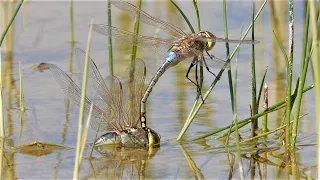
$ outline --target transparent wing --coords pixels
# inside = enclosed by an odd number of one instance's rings
[[[140,105],[143,94],[145,90],[145,88],[146,68],[145,64],[143,60],[138,58],[131,62],[127,69],[125,71],[123,77],[122,75],[123,95],[123,110],[126,112],[123,112],[124,116],[123,119],[126,120],[125,124],[128,124],[129,127],[141,127],[140,120]]]
[[[220,69],[228,62],[224,60],[223,60],[212,55],[210,56],[204,56],[205,62],[208,67],[211,67],[216,69]],[[205,65],[204,63],[200,63],[200,65]],[[199,61],[198,62],[199,64]]]
[[[47,64],[55,79],[58,83],[67,97],[71,99],[71,101],[79,106],[80,105],[81,97],[81,90],[67,74],[58,67],[56,65],[47,63]],[[100,122],[100,119],[102,119],[100,127],[100,130],[118,130],[119,126],[118,128],[112,121],[108,121],[108,116],[110,117],[111,115],[111,119],[115,119],[113,114],[112,113],[116,110],[117,106],[111,103],[109,103],[109,109],[111,113],[110,115],[106,113],[107,111],[102,110],[97,106],[94,103],[92,114],[94,118],[91,122],[92,128],[96,130],[99,123],[96,122]],[[109,77],[111,78],[109,82],[113,84],[114,89],[111,91],[120,91],[121,85],[119,80],[115,77]],[[92,102],[86,96],[85,103],[85,111],[87,115],[89,112],[90,106]],[[114,94],[109,92],[108,94]]]
[[[106,112],[108,112],[108,121],[104,122],[100,125],[100,129],[112,131],[113,130],[123,130],[124,126],[121,113],[123,111],[122,98],[122,90],[121,82],[116,77],[108,76],[104,80],[93,60],[89,56],[88,79],[88,84],[92,86],[96,92],[94,99],[94,104],[101,109]],[[80,70],[83,71],[84,67],[85,56],[85,52],[77,47],[75,50],[76,58],[78,61],[80,66]],[[91,125],[93,129],[97,129],[99,123],[95,119]],[[111,126],[107,124],[113,124]]]
[[[125,71],[123,76],[121,78],[122,91],[113,92],[113,96],[117,99],[114,101],[118,102],[118,110],[114,111],[114,118],[112,119],[112,123],[117,125],[120,129],[125,129],[133,127],[137,128],[141,127],[140,120],[140,104],[145,88],[144,82],[146,74],[146,68],[144,63],[142,59],[137,59],[132,61]],[[99,107],[103,107],[108,108],[109,104],[105,101],[100,98],[96,99],[95,97],[94,103],[98,105]]]
[[[106,98],[111,96],[111,95],[107,93],[111,92],[109,91],[107,86],[96,65],[93,60],[89,57],[88,77],[88,84],[92,86],[95,90],[98,95],[100,95],[100,97],[106,101],[109,100]],[[84,68],[85,58],[85,53],[82,49],[78,48],[75,48],[75,50],[76,60],[77,60],[80,67],[80,72],[83,72]]]
[[[200,63],[200,61],[198,57],[194,58],[196,57],[190,57],[184,60],[184,62],[189,63],[191,63],[195,65],[203,66],[207,65],[209,68],[220,69],[228,62],[224,60],[216,57],[212,55],[208,56],[209,55],[203,55],[204,60],[205,58],[205,64],[204,62]]]
[[[132,17],[136,20],[138,16],[140,21],[144,23],[158,28],[165,31],[170,34],[176,37],[181,37],[186,34],[179,28],[167,22],[157,19],[153,17],[147,13],[128,2],[120,0],[111,0],[110,3],[120,9],[126,12]]]
[[[103,35],[112,37],[115,41],[119,42],[123,42],[129,44],[138,46],[142,48],[154,50],[152,51],[157,52],[166,53],[170,47],[174,45],[174,43],[170,41],[164,40],[163,39],[146,36],[144,36],[120,29],[112,26],[101,24],[93,24],[93,31]]]
[[[106,130],[111,131],[121,131],[123,130],[125,126],[122,122],[122,117],[123,107],[122,103],[123,99],[123,91],[122,86],[120,81],[117,77],[113,76],[108,76],[103,80],[106,85],[108,88],[108,93],[103,97],[106,97],[106,99],[102,99],[100,94],[96,94],[93,101],[93,104],[102,109],[104,113],[106,118],[101,120],[101,118],[91,120],[91,127],[96,130],[99,128],[99,130],[106,131]]]
[[[255,40],[236,40],[228,39],[217,37],[212,37],[210,38],[198,38],[197,40],[205,42],[209,42],[213,41],[217,42],[221,42],[236,43],[240,43],[241,41],[241,44],[256,44],[260,43],[259,41]]]

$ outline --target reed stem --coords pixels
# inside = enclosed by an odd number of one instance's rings
[[[109,57],[108,61],[109,65],[109,75],[112,76],[114,75],[113,58],[113,54],[112,41],[112,37],[110,36],[108,36],[108,45]],[[110,0],[108,0],[107,5],[108,3],[108,25],[110,26],[112,25],[111,18],[111,5]],[[109,34],[111,34],[111,29],[109,29]]]
[[[20,99],[20,110],[21,112],[25,112],[26,110],[24,103],[24,95],[23,86],[22,71],[21,63],[19,60],[19,78],[20,90],[20,94],[19,92],[20,96],[19,95]]]
[[[9,23],[2,34],[0,40],[0,46],[2,46],[3,41],[5,37],[8,32],[8,31],[12,24],[16,16],[19,11],[19,10],[21,7],[24,1],[25,0],[20,0],[20,1],[10,21],[9,22]]]
[[[263,107],[263,111],[266,111],[267,110],[269,106],[268,105],[268,87],[267,83],[264,83],[264,96]],[[262,118],[262,133],[264,133],[268,132],[268,128],[267,124],[268,118],[268,114],[265,114]]]
[[[286,150],[285,163],[289,163],[290,159],[289,150],[290,152],[291,130],[291,126],[290,122],[291,118],[291,106],[292,100],[291,102],[292,82],[293,62],[294,39],[294,11],[293,0],[289,0],[289,53],[289,57],[287,60],[287,78],[286,103],[286,117],[285,115],[286,121],[286,128],[285,133],[286,131],[285,146]],[[286,167],[286,172],[289,172],[291,166],[288,164]],[[289,177],[289,173],[285,173],[286,178],[288,179]]]
[[[140,21],[139,20],[140,16],[141,15],[137,14],[135,23],[134,28],[134,32],[135,34],[139,34]],[[137,46],[135,45],[133,45],[132,48],[131,57],[131,61],[133,61],[136,57],[137,50]],[[142,4],[142,0],[139,0],[138,8],[141,9]],[[137,41],[135,40],[137,39],[133,39],[133,42]],[[135,36],[134,38],[136,38]]]
[[[227,61],[223,67],[220,71],[215,79],[212,83],[207,91],[203,97],[205,101],[213,89],[218,80],[222,75],[224,71],[235,54],[239,48],[240,44],[239,43],[229,57]],[[189,117],[187,120],[188,124],[185,126],[189,126],[199,111],[203,104],[202,100],[197,106],[193,109],[192,110],[188,116]],[[254,20],[255,22],[258,16],[259,16],[267,1],[265,0],[263,3],[255,16]],[[252,26],[252,23],[251,23],[248,28],[245,32],[241,39],[242,40],[244,39],[249,32]],[[182,134],[178,137],[178,141],[183,136],[184,132],[179,133]]]
[[[253,116],[258,113],[257,97],[256,92],[256,81],[255,56],[255,44],[252,44],[252,49],[251,56],[252,54],[251,65],[251,92],[252,90],[251,99],[252,97],[251,103],[252,111],[251,113]],[[252,137],[256,135],[254,131],[258,129],[258,124],[257,119],[253,119],[252,121],[251,128],[251,135]],[[254,33],[254,17],[255,9],[255,5],[253,2],[253,6],[252,23],[252,40],[255,40]]]
[[[314,67],[313,65],[314,71],[313,69],[314,75],[315,92],[316,108],[314,109],[320,109],[320,95],[319,97],[320,91],[320,73],[319,44],[318,34],[317,17],[317,13],[314,0],[310,0],[309,2],[310,12],[311,23],[313,40],[313,48],[314,50],[313,55],[313,59]],[[317,133],[317,145],[318,143],[317,150],[317,161],[318,167],[317,165],[317,170],[318,178],[320,175],[320,145],[319,147],[320,141],[320,133]],[[320,132],[320,112],[316,110],[317,128],[317,132]]]
[[[83,76],[82,83],[81,99],[80,104],[80,108],[78,124],[77,144],[76,151],[75,162],[73,175],[73,179],[75,180],[79,179],[79,173],[81,162],[81,158],[80,160],[81,155],[81,151],[82,133],[82,127],[85,109],[85,104],[87,87],[87,83],[88,69],[89,59],[90,45],[91,41],[92,29],[93,19],[91,19],[89,32],[88,36],[88,40],[86,49],[86,53],[85,60]]]
[[[268,113],[273,112],[286,106],[283,106],[286,104],[286,100],[283,100],[271,106],[263,112],[259,113],[254,116],[246,118],[240,121],[238,121],[238,128],[239,128],[249,123],[251,119],[256,119]],[[230,128],[234,124],[230,124],[230,125],[223,127],[208,133],[198,137],[190,139],[190,141],[196,141],[205,138],[223,131]],[[308,86],[303,90],[303,94],[304,93],[312,89],[313,89],[314,85],[313,84]],[[292,96],[292,100],[293,99],[297,96],[294,94],[290,96]]]

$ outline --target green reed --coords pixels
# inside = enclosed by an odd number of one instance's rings
[[[199,80],[199,87],[198,91],[194,104],[197,104],[200,97],[202,100],[202,96],[203,80],[204,79],[203,72],[203,61],[200,61],[200,65],[199,70],[200,68],[199,75],[200,77],[199,78],[200,82]],[[196,14],[197,20],[198,32],[202,30],[201,27],[201,23],[200,18],[199,11],[198,7],[197,2],[196,0],[193,0],[193,4]],[[200,59],[203,57],[201,56],[197,57]],[[197,66],[196,67],[197,69]],[[197,77],[197,74],[196,75]]]
[[[69,18],[70,22],[69,20],[70,26],[70,31],[71,39],[70,43],[74,44],[75,43],[74,36],[74,20],[73,13],[74,15],[73,10],[73,0],[70,0],[69,9]]]
[[[283,100],[267,108],[266,110],[255,115],[244,119],[239,121],[238,122],[238,128],[240,128],[246,125],[251,122],[252,119],[256,119],[265,115],[266,114],[273,112],[274,112],[285,107],[286,101],[287,100]],[[221,132],[230,128],[231,127],[236,127],[232,124],[231,124],[213,131],[197,137],[195,138],[190,139],[190,141],[196,141],[210,136],[215,135]],[[303,90],[303,94],[304,93],[312,89],[313,89],[314,85],[313,84],[308,86]],[[291,99],[295,99],[295,98],[297,95],[296,94],[292,94],[291,97]],[[223,137],[227,135],[226,133],[221,135],[218,138]],[[233,129],[232,133],[234,131]]]
[[[4,124],[3,108],[3,101],[2,97],[3,83],[2,78],[0,78],[0,137],[1,139],[5,137]],[[2,48],[0,46],[0,77],[2,77],[2,54],[1,56],[2,52],[1,53],[2,49]],[[0,162],[2,162],[1,160]]]
[[[172,0],[170,0],[170,1],[174,6],[180,13],[181,14],[188,25],[192,33],[195,33],[195,31],[188,18],[187,17],[178,5]],[[191,123],[192,122],[188,121],[190,114],[189,115],[186,122],[185,123],[177,138],[177,141],[180,141],[182,137],[190,125]],[[192,109],[194,109],[198,103],[199,96],[199,92],[192,107]],[[197,13],[198,11],[198,10],[196,2],[193,2],[194,6],[196,10]],[[198,26],[200,26],[199,14],[198,16],[197,14],[198,22]]]
[[[203,70],[202,61],[200,61],[200,75],[199,90],[192,107],[192,109],[194,109],[198,103],[200,97],[202,100],[202,93],[203,77]],[[189,116],[192,114],[189,114],[187,120],[186,120],[184,125],[177,138],[177,141],[180,141],[182,137],[191,124],[191,123],[193,119],[189,119],[191,118]],[[184,13],[176,3],[172,0],[170,0],[171,2],[177,9],[183,17],[187,23],[192,33],[195,33],[194,29],[186,15]],[[196,13],[198,30],[199,32],[201,29],[201,24],[199,12],[197,1],[193,0],[193,5]],[[198,58],[202,58],[200,55]],[[194,67],[197,68],[197,67],[198,66]]]
[[[269,106],[268,105],[268,87],[267,83],[264,83],[264,88],[263,86],[264,91],[263,89],[264,95],[263,107],[262,111],[266,111],[267,110]],[[268,131],[268,114],[266,114],[262,116],[262,133],[267,133]]]
[[[73,179],[79,179],[79,173],[81,162],[81,156],[82,149],[84,145],[82,140],[83,138],[82,131],[82,127],[84,115],[85,109],[84,111],[85,106],[85,102],[87,89],[87,85],[88,69],[89,59],[90,45],[91,41],[92,29],[93,19],[91,19],[89,32],[88,37],[88,39],[86,49],[86,53],[84,67],[83,73],[81,94],[80,109],[78,123],[77,143],[75,159],[75,162],[73,175]]]
[[[19,60],[19,77],[20,91],[19,95],[20,99],[20,110],[21,112],[25,112],[26,110],[24,103],[24,93],[23,86],[22,71],[21,63]]]
[[[268,105],[268,87],[266,82],[265,84],[265,79],[267,72],[267,68],[266,68],[263,75],[260,85],[259,92],[257,98],[257,114],[259,110],[259,108],[260,100],[262,96],[262,91],[263,93],[263,109],[261,110],[265,111],[267,110],[269,106]],[[262,124],[261,129],[262,127],[262,132],[265,133],[268,131],[267,122],[267,120],[268,114],[265,114],[262,118]]]
[[[192,157],[185,147],[184,147],[182,143],[178,143],[179,146],[185,158],[194,177],[194,179],[205,179],[205,177],[201,171],[201,170],[197,165],[192,158]]]
[[[237,89],[238,69],[238,60],[240,51],[240,47],[237,52],[236,65],[234,71],[234,81],[232,77],[231,64],[228,65],[228,72],[227,70],[228,76],[228,80],[230,97],[233,119],[232,124],[235,124],[235,133],[236,147],[237,157],[239,165],[240,179],[244,180],[244,174],[242,160],[240,149],[240,137],[238,129],[237,105]],[[223,3],[223,9],[224,29],[225,39],[228,39],[228,30],[227,7],[226,0],[224,0]],[[225,145],[226,149],[229,151],[228,147],[230,134],[232,130],[230,126],[226,140]],[[230,50],[229,43],[225,43],[226,47],[226,58],[230,57]],[[242,35],[242,29],[241,31],[241,35]],[[241,40],[241,36],[240,37]]]
[[[3,41],[6,35],[14,20],[22,5],[24,1],[25,0],[20,0],[20,1],[15,11],[14,12],[14,13],[11,19],[10,19],[9,23],[2,34],[0,40],[0,46],[2,46]]]
[[[109,55],[108,53],[109,57],[108,61],[109,67],[109,75],[112,76],[114,75],[113,58],[112,37],[110,36],[108,36],[108,47]],[[110,0],[108,0],[107,4],[108,14],[108,25],[112,26],[110,25],[112,24],[111,17],[111,5]],[[111,29],[109,29],[109,34],[111,34]]]
[[[286,151],[289,152],[291,136],[291,126],[290,122],[291,118],[291,107],[290,109],[292,101],[291,102],[292,83],[293,63],[294,40],[294,13],[293,6],[294,8],[293,0],[290,0],[289,3],[289,52],[289,56],[286,60],[287,64],[287,88],[286,92],[287,96],[287,101],[286,103],[287,105],[285,119],[286,117],[286,141],[285,139],[286,147]],[[289,162],[289,153],[286,153],[286,162]],[[289,165],[285,167],[290,167]],[[289,175],[290,174],[285,173]],[[294,159],[296,158],[291,158]]]
[[[297,171],[295,167],[296,162],[295,153],[293,152],[295,148],[291,148],[295,146],[291,144],[292,133],[291,118],[291,113],[294,102],[297,98],[292,99],[291,97],[292,91],[292,81],[293,65],[293,61],[294,39],[293,41],[294,33],[294,18],[293,5],[293,1],[290,1],[289,4],[289,53],[288,51],[289,57],[287,54],[283,45],[280,40],[275,33],[275,37],[285,59],[287,63],[287,73],[286,102],[286,107],[284,121],[285,119],[285,147],[286,151],[285,162],[286,164],[290,162],[292,162],[292,174],[295,180],[297,177]],[[297,95],[298,88],[298,84],[302,83],[301,82],[299,78],[295,91]],[[290,172],[290,164],[286,165],[286,172]],[[286,178],[288,179],[289,177],[289,173],[285,173]],[[302,98],[302,94],[301,92],[301,96],[296,96],[301,99]],[[300,106],[300,104],[296,104],[296,106]],[[290,150],[292,150],[290,156]],[[299,115],[299,112],[295,112],[298,113]]]
[[[313,0],[309,1],[310,13],[312,32],[313,46],[314,50],[313,54],[314,72],[315,94],[315,98],[316,102],[315,109],[320,109],[320,95],[319,97],[320,91],[320,68],[319,70],[320,65],[319,58],[320,58],[319,53],[319,43],[318,32],[317,15],[319,15],[319,10],[318,13],[315,6],[315,2],[316,1]],[[317,173],[319,177],[320,173],[320,145],[319,147],[320,141],[320,133],[317,133],[317,140],[318,144],[317,149],[317,162],[318,166]],[[320,112],[316,110],[317,126],[317,131],[320,132]]]
[[[82,139],[81,140],[81,144],[80,155],[79,159],[82,159],[83,155],[83,153],[87,137],[89,129],[90,123],[92,116],[93,104],[91,104],[90,107],[89,113],[87,119],[84,130],[83,131]]]
[[[252,54],[251,63],[251,93],[252,98],[251,103],[251,115],[253,116],[258,113],[258,107],[259,105],[257,104],[256,85],[256,73],[255,54],[255,44],[252,44],[252,49],[251,56]],[[251,125],[251,135],[252,137],[255,136],[255,130],[259,129],[258,128],[258,121],[257,119],[253,119]],[[254,28],[254,18],[255,6],[253,3],[252,25],[252,40],[254,40],[254,31],[255,33]]]
[[[192,33],[195,33],[195,31],[193,27],[188,19],[184,13],[178,5],[172,0],[170,0],[170,1],[177,9],[183,17],[188,25]]]
[[[25,0],[20,0],[20,1],[15,11],[8,24],[7,24],[5,29],[4,32],[2,32],[0,39],[0,54],[2,53],[1,50],[2,44],[12,24],[24,1]],[[2,78],[1,78],[0,83],[0,133],[1,137],[5,137],[4,128],[3,110],[2,92],[3,87]],[[2,77],[2,60],[0,56],[0,76]],[[1,8],[6,8],[5,6],[5,2],[1,2],[3,3],[2,5],[3,7]]]
[[[4,125],[3,108],[3,101],[2,97],[3,91],[2,93],[3,87],[3,83],[2,79],[4,78],[0,78],[0,136],[1,144],[3,141],[4,136],[5,138]],[[2,77],[2,47],[0,44],[0,77]],[[5,4],[1,4],[1,10],[4,10],[2,9],[7,8],[3,5]],[[3,148],[1,148],[1,152],[0,150],[1,155],[3,155]],[[0,172],[0,176],[2,177],[2,172]],[[0,157],[1,159],[0,163],[1,162],[2,162],[2,157]],[[5,14],[3,14],[1,15],[5,17]],[[1,33],[1,27],[0,29],[0,35]],[[2,163],[0,165],[0,167],[2,167]],[[5,19],[4,17],[3,19]],[[1,147],[3,147],[2,145]]]
[[[234,50],[228,58],[227,61],[220,71],[215,79],[211,84],[208,90],[204,93],[203,98],[205,100],[206,100],[216,84],[221,77],[224,71],[228,66],[228,65],[235,54],[238,50],[240,45],[239,43]],[[189,114],[185,127],[189,127],[191,123],[199,111],[203,104],[203,101],[201,101],[193,108],[192,108]],[[255,22],[258,16],[259,16],[267,1],[265,0],[256,14],[254,18],[254,20]],[[252,27],[252,23],[251,23],[241,38],[241,40],[245,39],[245,38],[249,32]],[[185,132],[181,132],[177,139],[178,140],[180,140],[182,137],[184,133]]]
[[[139,15],[139,13],[136,18],[136,20],[134,26],[134,32],[135,34],[139,34],[140,23],[139,18],[140,18]],[[131,57],[131,61],[134,61],[132,60],[136,59],[137,47],[138,46],[134,45],[132,47]],[[142,5],[142,0],[139,0],[138,6],[137,6],[140,10]],[[133,39],[133,42],[137,41],[135,40],[137,39]]]
[[[300,65],[300,72],[299,76],[300,80],[299,82],[297,95],[297,99],[295,103],[295,109],[293,117],[292,131],[291,138],[291,145],[290,149],[292,154],[295,150],[295,147],[297,134],[298,128],[298,122],[300,115],[300,110],[302,102],[303,94],[302,95],[302,90],[305,84],[306,76],[308,71],[308,67],[309,63],[313,50],[312,46],[308,46],[309,42],[308,41],[310,14],[310,9],[308,5],[309,2],[306,2],[307,4],[305,12],[305,21],[303,41],[302,51],[302,55]],[[313,40],[309,41],[312,42],[312,41]]]
[[[5,179],[4,177],[6,176],[4,175],[8,172],[1,170],[5,168],[6,164],[4,163],[2,163],[4,159],[6,159],[5,155],[4,157],[5,151],[5,140],[4,136],[2,137],[0,137],[0,163],[1,161],[0,166],[0,170],[1,168],[0,175],[0,179]],[[1,61],[1,56],[0,59]]]

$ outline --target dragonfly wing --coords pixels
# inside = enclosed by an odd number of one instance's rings
[[[123,125],[120,121],[121,117],[122,106],[121,102],[122,92],[121,82],[119,81],[117,77],[109,76],[104,79],[103,78],[93,60],[89,56],[90,62],[89,60],[88,77],[88,84],[92,85],[96,91],[95,100],[94,104],[104,111],[108,111],[108,123],[112,125],[105,125],[102,127],[110,131],[119,130],[123,130]],[[77,47],[75,50],[76,58],[79,62],[82,71],[84,67],[85,56],[85,52]],[[99,124],[96,121],[90,125],[95,129],[97,128]]]
[[[55,79],[62,89],[65,94],[71,101],[79,106],[80,106],[81,96],[81,90],[67,74],[58,67],[56,65],[47,63],[48,66]],[[95,120],[91,121],[91,125],[93,125],[102,118],[100,131],[101,130],[106,130],[115,129],[118,127],[113,126],[113,124],[108,121],[106,117],[107,117],[104,111],[99,108],[98,106],[94,105],[93,106],[92,114]],[[88,114],[92,103],[89,98],[86,97],[85,102],[85,113]]]
[[[96,65],[93,60],[89,57],[88,77],[88,84],[92,86],[96,92],[103,100],[108,101],[108,97],[111,97],[111,95],[107,93],[109,93],[108,87],[105,83],[105,82]],[[75,48],[76,61],[77,59],[79,66],[80,64],[80,72],[83,72],[85,60],[85,53],[82,49],[78,48]]]
[[[165,31],[170,34],[176,37],[181,37],[186,34],[179,28],[167,22],[157,19],[140,9],[128,2],[120,0],[111,0],[110,3],[120,9],[128,13],[132,18],[137,19],[142,22],[149,25],[153,26]]]
[[[105,114],[107,121],[103,121],[102,119],[101,123],[99,118],[92,121],[91,125],[94,130],[98,129],[100,123],[100,128],[99,129],[103,128],[103,130],[116,131],[120,131],[124,129],[124,125],[121,122],[122,115],[123,109],[122,101],[123,97],[123,93],[121,83],[119,79],[117,77],[113,76],[108,76],[103,80],[106,85],[108,88],[108,93],[105,94],[104,99],[98,94],[96,94],[93,101],[96,106],[101,108],[105,113]]]
[[[133,61],[130,64],[125,71],[123,76],[122,77],[122,83],[124,91],[123,96],[124,96],[123,101],[125,112],[123,113],[126,117],[123,118],[129,126],[130,127],[141,127],[140,120],[140,105],[143,94],[145,90],[145,86],[146,68],[144,61],[138,58]]]
[[[205,65],[206,62],[206,64],[209,68],[210,67],[217,69],[221,69],[223,66],[227,65],[227,61],[223,60],[212,55],[210,56],[205,55],[205,56],[202,57],[206,60],[205,61],[205,63],[201,63],[201,64]],[[199,64],[199,61],[198,62]]]
[[[93,31],[106,36],[109,36],[115,39],[115,41],[120,42],[126,43],[131,45],[135,45],[141,47],[141,48],[150,49],[155,52],[159,52],[163,54],[166,54],[169,48],[175,44],[173,42],[154,37],[144,36],[120,29],[112,26],[101,24],[93,24]]]
[[[142,59],[137,59],[132,61],[125,71],[123,76],[121,77],[121,81],[117,78],[113,76],[109,76],[104,79],[104,83],[108,88],[108,96],[106,96],[107,100],[105,100],[97,94],[94,99],[94,104],[101,108],[105,113],[107,117],[109,123],[113,125],[114,129],[120,131],[128,128],[135,127],[135,128],[140,127],[140,102],[145,89],[144,83],[146,74],[146,68],[144,63]],[[92,125],[93,127],[97,128],[99,124],[99,121],[95,121]],[[121,85],[119,89],[118,83]]]
[[[206,37],[202,38],[201,37],[196,39],[199,41],[206,42],[213,42],[211,41],[218,42],[223,42],[234,43],[249,44],[256,44],[260,43],[259,41],[255,40],[236,40],[221,38],[217,37],[205,38]]]
[[[198,57],[196,59],[193,57],[186,58],[184,61],[185,62],[191,63],[195,65],[203,66],[207,65],[210,68],[220,69],[225,65],[226,65],[227,61],[224,60],[216,57],[212,55],[208,56],[209,55],[203,55],[203,57],[205,61],[206,62],[199,63],[201,62]]]

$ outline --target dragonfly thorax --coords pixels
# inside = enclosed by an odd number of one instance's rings
[[[207,47],[209,42],[201,40],[208,37],[203,35],[205,34],[198,33],[200,34],[187,34],[180,38],[174,45],[171,50],[172,51],[169,55],[168,57],[172,62],[171,66],[173,66],[185,59],[188,58],[200,55],[203,51],[213,47]],[[210,45],[212,44],[210,41]],[[174,56],[171,55],[174,54]]]

